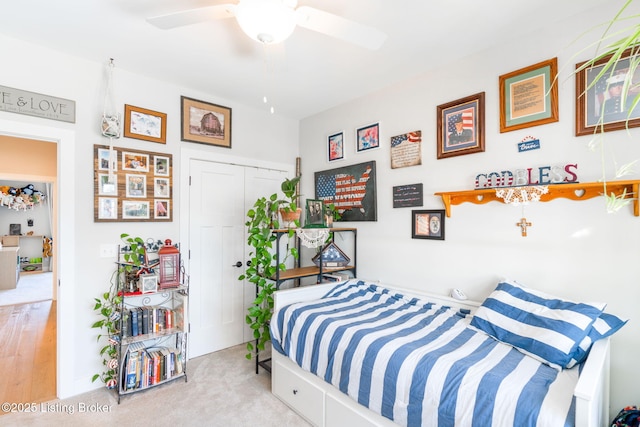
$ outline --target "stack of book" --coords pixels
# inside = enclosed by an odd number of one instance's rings
[[[165,307],[160,306],[158,307],[141,307],[125,309],[123,324],[123,337],[134,337],[147,334],[160,333],[174,328],[179,325],[176,324],[176,311]]]
[[[145,348],[143,343],[135,343],[130,345],[123,359],[122,368],[122,377],[123,391],[127,391],[149,387],[181,375],[183,371],[182,355],[176,348]]]

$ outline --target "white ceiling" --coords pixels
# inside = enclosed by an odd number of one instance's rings
[[[611,19],[618,6],[610,0],[439,0],[300,0],[299,5],[312,6],[382,30],[389,37],[379,50],[371,51],[300,27],[282,44],[264,47],[244,35],[233,18],[166,30],[159,29],[146,22],[146,18],[176,11],[235,1],[205,0],[14,0],[5,2],[0,8],[0,33],[107,64],[109,58],[114,58],[115,67],[145,75],[211,94],[210,102],[217,103],[215,96],[267,110],[262,97],[267,94],[277,113],[298,119],[312,115],[371,92],[423,73],[436,65],[488,48],[505,38],[534,31],[550,20],[559,22],[568,17],[604,3],[612,4]]]

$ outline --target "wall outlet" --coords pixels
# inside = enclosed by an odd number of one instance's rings
[[[105,258],[115,258],[117,255],[117,245],[115,244],[101,244],[100,247],[100,257]]]

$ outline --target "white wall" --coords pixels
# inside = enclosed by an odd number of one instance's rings
[[[109,143],[101,134],[99,126],[102,114],[108,57],[103,63],[90,62],[0,35],[0,55],[3,59],[2,85],[76,101],[76,123],[72,124],[0,111],[0,133],[21,134],[46,138],[47,129],[54,134],[51,139],[60,143],[58,173],[69,178],[60,180],[61,243],[60,256],[62,290],[59,299],[59,329],[67,332],[59,340],[59,398],[73,395],[101,386],[90,382],[92,375],[102,370],[96,339],[97,330],[89,328],[97,319],[92,310],[93,298],[108,290],[114,259],[99,257],[100,244],[118,244],[121,232],[146,238],[180,240],[180,190],[182,181],[189,178],[181,168],[180,149],[188,145],[191,151],[202,151],[204,157],[229,156],[293,165],[298,152],[298,122],[247,107],[217,96],[163,83],[152,78],[130,73],[118,67],[118,52],[112,52],[115,59],[114,82],[115,100],[122,114],[126,104],[167,113],[167,145],[122,138],[114,141],[115,146],[173,154],[174,218],[172,223],[93,223],[93,145]],[[233,124],[232,150],[180,141],[180,95],[231,107]],[[72,239],[66,251],[61,249],[65,236]]]
[[[592,51],[575,56],[598,32],[571,43],[587,29],[614,15],[620,1],[609,6],[564,22],[552,22],[552,10],[548,27],[534,34],[510,34],[494,47],[475,56],[440,67],[414,80],[365,97],[301,121],[300,149],[303,165],[302,194],[314,195],[313,172],[373,160],[377,166],[377,222],[337,223],[358,228],[358,276],[366,278],[446,294],[454,287],[463,289],[472,299],[483,299],[493,288],[500,277],[506,276],[547,292],[578,300],[607,302],[609,312],[630,318],[629,323],[613,338],[612,373],[612,407],[614,411],[640,400],[640,375],[635,368],[636,355],[640,350],[640,318],[636,304],[640,299],[636,265],[639,258],[640,218],[634,216],[630,205],[615,214],[606,214],[603,198],[579,202],[562,199],[527,206],[523,213],[532,224],[527,237],[522,237],[516,224],[523,215],[522,208],[495,203],[476,205],[467,203],[452,207],[452,216],[446,219],[445,241],[411,239],[411,208],[392,209],[392,186],[423,182],[425,199],[423,209],[444,209],[442,201],[433,194],[440,191],[472,190],[477,173],[532,167],[578,163],[578,179],[583,182],[597,181],[602,175],[600,155],[586,149],[591,136],[574,137],[575,89],[571,71],[577,62],[588,59]],[[556,123],[500,134],[498,76],[556,56],[561,70],[559,93],[560,121]],[[486,95],[486,152],[436,160],[436,106],[483,91]],[[422,130],[422,165],[392,170],[390,166],[390,137],[415,130]],[[640,158],[639,129],[634,129],[628,134],[623,131],[606,133],[606,142],[620,164]],[[375,121],[381,122],[381,148],[357,153],[354,144],[356,127]],[[326,136],[341,130],[346,131],[346,157],[344,161],[327,163]],[[516,144],[527,136],[533,136],[541,141],[541,149],[518,154]],[[640,179],[638,171],[625,179]],[[612,168],[607,164],[610,180]]]

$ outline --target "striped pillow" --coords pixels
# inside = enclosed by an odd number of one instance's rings
[[[538,291],[525,288],[514,282],[507,281],[499,283],[492,293],[475,312],[471,325],[503,342],[510,344],[525,353],[553,367],[560,369],[573,366],[583,353],[579,346],[590,332],[593,324],[603,312],[604,304],[593,304],[577,303],[561,299]]]
[[[593,324],[584,340],[580,344],[575,355],[576,363],[582,363],[587,357],[593,343],[598,340],[605,338],[615,333],[626,324],[628,320],[623,320],[614,315],[603,312]]]

